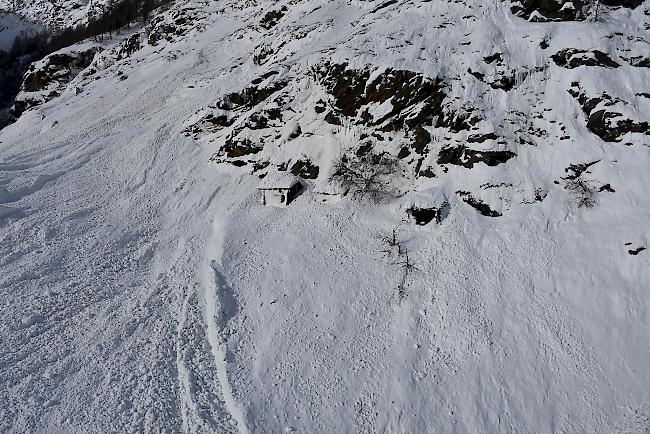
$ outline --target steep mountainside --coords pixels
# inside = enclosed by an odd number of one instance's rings
[[[0,131],[0,403],[0,431],[143,432],[642,432],[650,431],[650,249],[650,173],[650,4],[646,1],[609,1],[391,0],[185,1],[154,17],[148,27],[102,45],[87,42],[56,52],[31,67],[13,111],[18,121]],[[300,176],[302,191],[286,208],[261,205],[258,182],[276,171]]]
[[[89,16],[96,14],[101,10],[101,6],[108,2],[101,0],[4,0],[0,0],[0,11],[9,12],[24,18],[30,22],[39,23],[45,27],[51,29],[63,29],[87,22]]]

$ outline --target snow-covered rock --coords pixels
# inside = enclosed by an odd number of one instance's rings
[[[40,105],[56,97],[60,96],[67,86],[78,74],[92,63],[95,54],[102,49],[96,44],[84,44],[56,52],[32,64],[24,76],[22,86],[11,110],[12,117],[16,119],[29,109]]]
[[[516,16],[509,1],[313,0],[293,1],[178,1],[148,26],[102,49],[57,97],[28,111],[0,135],[0,432],[278,432],[287,429],[302,432],[644,432],[650,416],[650,260],[648,119],[650,94],[647,3],[602,1],[596,21],[590,2],[520,1]],[[287,207],[262,207],[258,183],[278,171],[302,177],[306,190]],[[551,21],[530,22],[536,12]]]
[[[0,11],[9,12],[34,23],[38,23],[44,27],[53,30],[60,30],[86,23],[89,17],[99,14],[102,9],[109,2],[106,0],[0,0]]]

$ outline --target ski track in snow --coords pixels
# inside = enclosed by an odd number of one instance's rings
[[[194,220],[213,206],[210,188],[201,188],[198,195],[191,194],[198,185],[215,181],[187,176],[207,164],[207,156],[188,141],[177,141],[176,115],[163,107],[182,84],[183,74],[177,69],[134,97],[124,92],[109,93],[59,122],[72,122],[80,127],[63,132],[54,125],[32,133],[32,138],[13,154],[5,152],[2,159],[2,203],[24,202],[24,217],[2,228],[3,266],[7,271],[2,278],[3,298],[2,355],[2,401],[7,404],[0,413],[0,430],[10,427],[17,431],[63,429],[90,432],[131,431],[236,431],[216,380],[224,375],[206,336],[211,332],[205,322],[200,275],[203,243],[201,230],[210,224]],[[205,67],[201,60],[184,69],[186,73]],[[175,230],[166,237],[165,230],[179,226],[182,234]],[[177,159],[188,163],[177,166],[171,162]],[[25,401],[31,410],[24,412]]]
[[[0,133],[0,403],[0,432],[568,432],[648,432],[650,408],[648,293],[650,282],[647,257],[614,256],[612,247],[636,220],[611,223],[610,214],[571,215],[563,198],[556,195],[496,219],[483,218],[459,200],[441,226],[419,228],[403,221],[397,205],[374,206],[345,199],[334,205],[319,204],[308,190],[286,209],[260,206],[255,177],[219,167],[208,160],[216,149],[181,135],[182,123],[227,92],[244,88],[252,75],[249,54],[264,37],[251,29],[261,12],[246,3],[229,18],[214,12],[207,31],[191,33],[181,42],[136,53],[136,60],[118,66],[128,77],[124,82],[109,74],[85,85],[80,96],[65,95],[29,113]],[[427,46],[447,30],[408,25],[394,16],[403,2],[372,14],[373,6],[364,2],[319,2],[303,12],[305,24],[319,23],[306,39],[277,49],[275,68],[308,65],[334,45],[361,63],[383,53],[395,66],[416,62],[431,74],[457,66],[448,46]],[[514,22],[503,23],[503,8],[489,3],[477,38],[486,36],[500,50],[519,37]],[[396,291],[403,273],[383,240],[395,226],[416,263],[403,300]],[[564,161],[554,154],[538,162],[535,149],[522,152],[533,174],[562,172]],[[372,26],[404,35],[413,47],[391,51],[385,39],[365,35]],[[516,92],[488,101],[500,115],[524,97]],[[584,140],[572,144],[575,153],[599,157],[610,149],[591,149]],[[563,78],[552,78],[548,99],[557,97]],[[449,64],[435,65],[421,57],[447,56]],[[353,39],[366,51],[345,44]],[[238,38],[245,29],[254,36]]]

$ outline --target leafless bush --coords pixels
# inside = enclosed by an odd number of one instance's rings
[[[397,233],[399,228],[395,227],[397,228],[393,228],[391,234],[380,237],[382,242],[386,247],[381,251],[389,255],[393,253],[396,249],[398,256],[401,255],[402,246]]]
[[[595,190],[588,181],[585,180],[580,177],[576,177],[578,178],[566,180],[566,186],[567,190],[574,195],[574,201],[578,208],[593,208],[596,202],[595,199]]]
[[[343,156],[337,165],[333,179],[340,182],[342,186],[353,194],[362,197],[367,197],[378,203],[392,199],[399,196],[400,192],[396,181],[404,177],[404,172],[399,159],[387,153],[377,154],[369,153],[351,160],[347,156]]]

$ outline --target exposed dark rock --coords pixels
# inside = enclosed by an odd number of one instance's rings
[[[495,166],[506,162],[511,158],[517,155],[510,151],[479,151],[468,148],[464,146],[453,147],[443,148],[440,152],[437,160],[438,164],[451,164],[471,168],[476,164],[482,162],[489,166]]]
[[[319,114],[320,114],[326,111],[326,106],[324,101],[320,100],[319,100],[314,107],[314,111]]]
[[[269,30],[278,24],[279,20],[285,15],[288,10],[286,6],[284,6],[278,10],[273,10],[268,12],[262,19],[259,26],[266,30]]]
[[[403,131],[413,139],[412,149],[422,154],[431,140],[430,135],[423,127],[431,125],[436,117],[440,123],[444,118],[442,103],[445,97],[441,80],[429,78],[412,71],[388,69],[370,81],[370,70],[356,70],[348,68],[348,64],[333,64],[327,63],[314,70],[314,75],[333,97],[333,104],[338,114],[346,117],[358,124],[375,127],[384,132]],[[384,115],[377,119],[373,117],[367,109],[361,110],[367,105],[384,103],[390,100],[392,108]],[[339,125],[340,121],[333,112],[329,112],[325,119],[329,123]]]
[[[198,16],[199,12],[196,8],[189,7],[171,9],[166,13],[156,15],[151,21],[147,28],[146,34],[148,35],[147,40],[149,44],[154,46],[163,41],[173,42],[185,36],[190,31],[202,27],[197,23],[200,21]]]
[[[494,54],[484,57],[483,59],[486,63],[490,64],[496,61],[498,63],[502,62],[502,53],[494,53]]]
[[[251,84],[257,86],[263,82],[265,80],[273,76],[273,75],[277,75],[279,73],[276,71],[269,71],[256,78],[251,81]]]
[[[100,49],[96,47],[91,48],[83,51],[68,53],[55,53],[48,56],[40,62],[41,65],[33,64],[25,75],[21,91],[28,92],[40,91],[48,87],[53,81],[64,82],[68,82],[83,69],[90,65],[95,55]]]
[[[412,147],[415,151],[417,153],[421,155],[424,154],[428,144],[431,143],[431,137],[430,133],[423,128],[418,126],[414,133],[414,142],[412,143]]]
[[[487,140],[497,140],[499,137],[494,133],[487,133],[485,134],[474,134],[469,136],[467,140],[468,143],[482,143],[486,141]]]
[[[236,158],[247,155],[252,154],[258,153],[262,149],[260,147],[256,146],[253,142],[246,138],[236,138],[230,135],[226,140],[224,145],[220,151],[218,155],[222,155],[224,154],[229,158]]]
[[[367,142],[363,144],[357,149],[356,154],[359,157],[361,157],[365,155],[369,152],[370,152],[372,148],[372,144],[369,142]]]
[[[242,91],[228,94],[222,103],[222,107],[235,108],[241,106],[250,109],[264,101],[272,95],[286,87],[288,81],[282,80],[278,80],[265,87],[258,87],[255,85],[249,86]]]
[[[379,11],[392,5],[397,3],[397,0],[389,0],[385,2],[376,7],[372,12],[371,10],[371,14]]]
[[[118,46],[116,50],[115,57],[116,60],[120,60],[128,58],[143,47],[142,42],[142,35],[139,33],[135,33],[127,38],[121,43]]]
[[[435,219],[436,223],[440,224],[444,218],[447,212],[447,209],[449,205],[446,203],[439,208],[434,207],[428,208],[412,207],[406,210],[407,214],[414,219],[416,224],[421,226],[425,225],[429,223]]]
[[[39,61],[32,64],[24,75],[22,86],[11,110],[11,116],[16,119],[29,109],[40,105],[58,96],[63,92],[70,81],[91,64],[96,53],[100,51],[100,47],[92,47],[79,51],[56,52]]]
[[[400,159],[404,159],[411,155],[411,152],[408,147],[405,146],[401,148],[401,149],[397,156]]]
[[[290,139],[294,139],[298,137],[302,134],[302,130],[300,126],[301,125],[296,125],[296,126],[289,136]]]
[[[637,67],[650,68],[650,58],[645,57],[641,56],[633,56],[633,57],[626,59],[631,66]]]
[[[480,120],[479,118],[473,115],[470,111],[463,113],[464,112],[449,111],[445,111],[437,118],[436,127],[446,127],[452,132],[456,133],[460,131],[468,130]]]
[[[436,176],[432,169],[433,168],[428,167],[428,168],[423,169],[418,172],[417,171],[417,176],[420,177],[431,178],[435,178]]]
[[[650,125],[647,121],[639,122],[628,119],[621,119],[622,114],[603,109],[590,113],[587,124],[587,128],[606,141],[611,142],[617,142],[621,140],[621,136],[628,133],[640,133],[650,135]]]
[[[342,124],[340,118],[337,116],[332,112],[328,112],[324,119],[327,123],[334,125],[340,126]]]
[[[532,22],[565,21],[579,21],[585,19],[590,6],[593,6],[593,1],[585,0],[514,0],[511,3],[511,12],[516,15]],[[600,0],[601,5],[613,7],[625,7],[634,9],[642,4],[644,0]]]
[[[575,0],[571,1],[561,0],[520,0],[511,2],[511,12],[516,15],[527,20],[536,22],[557,21],[573,21],[585,19],[585,11],[587,2],[582,0]]]
[[[642,246],[635,249],[628,250],[628,253],[635,256],[642,252],[643,251],[647,248]]]
[[[587,128],[606,142],[620,142],[625,134],[630,133],[638,133],[650,135],[650,123],[647,121],[640,121],[631,119],[627,119],[620,113],[615,111],[615,104],[627,104],[626,102],[615,98],[603,92],[599,97],[590,97],[580,88],[579,84],[574,82],[568,92],[579,102],[587,118]]]
[[[536,67],[527,70],[504,72],[499,72],[497,75],[488,77],[486,74],[468,68],[468,73],[489,86],[494,89],[501,89],[507,92],[511,90],[517,86],[517,83],[520,83],[528,77],[531,73],[540,71],[544,68],[540,67]]]
[[[610,184],[606,184],[602,186],[601,186],[598,191],[601,192],[607,191],[608,192],[614,193],[615,191],[611,186]]]
[[[565,172],[569,174],[568,176],[563,179],[572,180],[576,179],[581,176],[584,172],[592,166],[599,162],[601,160],[597,160],[588,163],[572,164],[569,167],[565,168]]]
[[[543,202],[543,200],[547,197],[548,193],[542,189],[539,188],[535,190],[535,195],[534,200],[537,202]]]
[[[559,66],[566,68],[571,69],[581,66],[593,66],[613,68],[618,68],[620,65],[613,60],[605,53],[598,50],[593,50],[589,51],[583,50],[578,50],[573,48],[569,48],[560,51],[550,57]]]
[[[472,196],[471,193],[464,191],[457,191],[456,193],[460,196],[463,201],[475,209],[482,215],[489,217],[498,217],[503,215],[499,212],[491,209],[488,205]]]
[[[319,172],[319,167],[307,160],[297,160],[292,166],[290,170],[291,173],[297,176],[299,176],[305,179],[314,179],[318,178]]]
[[[485,74],[475,71],[473,71],[470,67],[467,72],[476,78],[480,81],[485,82]]]
[[[601,4],[608,6],[617,6],[629,8],[634,9],[644,3],[644,0],[600,0]]]

